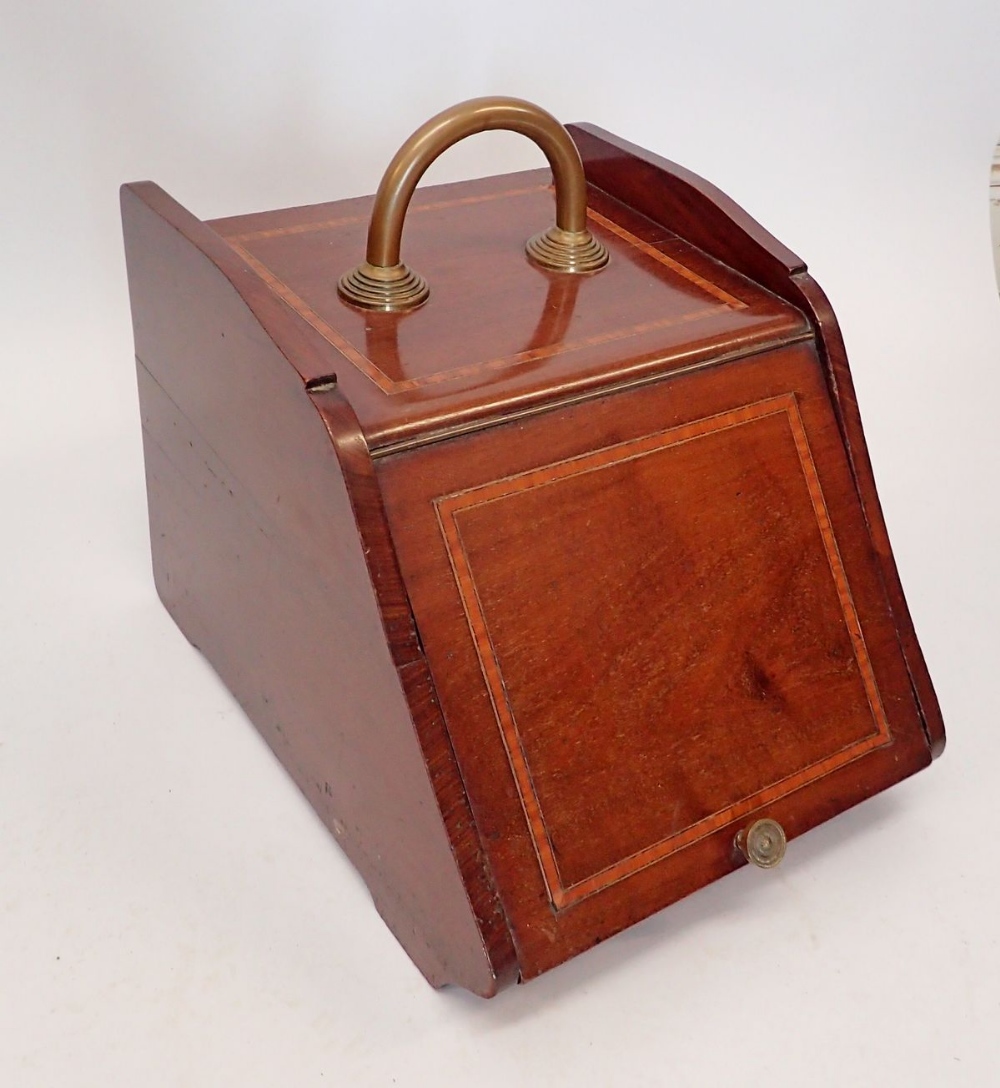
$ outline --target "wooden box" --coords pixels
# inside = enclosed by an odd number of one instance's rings
[[[553,222],[552,176],[546,169],[418,190],[406,215],[405,261],[431,285],[426,302],[405,312],[361,308],[338,295],[338,279],[363,256],[371,197],[201,223],[151,182],[124,186],[122,204],[137,357],[155,578],[160,596],[188,638],[206,655],[367,881],[379,912],[430,983],[456,983],[484,996],[548,969],[751,859],[768,865],[794,837],[926,765],[945,745],[940,713],[904,600],[878,502],[843,344],[831,308],[801,261],[705,180],[592,126],[568,128],[585,170],[588,229],[611,257],[601,270],[553,272],[526,256],[523,243]],[[523,108],[503,99],[462,107],[481,118]]]

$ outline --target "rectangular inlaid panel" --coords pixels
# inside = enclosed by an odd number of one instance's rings
[[[551,900],[560,909],[666,856],[720,826],[888,740],[888,728],[795,399],[787,395],[451,495],[437,501],[441,527]],[[823,712],[817,717],[813,694],[824,691]],[[803,657],[798,647],[818,647]],[[698,625],[677,621],[695,615]]]
[[[377,463],[393,539],[440,704],[525,977],[533,976],[740,865],[735,832],[764,814],[779,821],[791,838],[929,763],[929,749],[821,367],[811,346],[796,346],[673,376],[388,457]]]
[[[592,209],[587,210],[591,228],[613,245],[619,256],[614,295],[595,277],[544,276],[549,285],[531,341],[521,343],[519,330],[486,345],[476,336],[463,335],[457,322],[442,328],[425,321],[408,321],[378,312],[356,313],[331,294],[329,255],[346,233],[359,249],[368,217],[359,215],[237,234],[229,240],[253,269],[385,394],[390,396],[459,379],[482,378],[492,372],[701,320],[726,310],[747,310],[747,303]],[[431,229],[455,232],[456,252],[447,258],[453,264],[459,256],[458,243],[474,230],[483,254],[492,254],[495,264],[489,276],[464,275],[448,283],[443,266],[431,265],[429,275],[438,270],[438,292],[448,291],[450,304],[457,312],[482,313],[494,306],[502,312],[510,309],[514,294],[503,285],[518,281],[512,270],[533,274],[503,217],[519,222],[531,219],[518,205],[544,209],[551,201],[550,186],[538,185],[474,198],[420,204],[414,207],[412,233],[419,235],[425,218],[440,218]],[[477,218],[478,203],[503,201],[496,214]],[[577,312],[576,302],[583,287],[584,303]]]
[[[343,357],[336,374],[372,446],[398,443],[421,431],[451,427],[459,416],[505,413],[512,398],[549,397],[559,387],[606,383],[632,371],[695,362],[707,354],[747,351],[755,344],[799,337],[808,331],[801,314],[657,226],[602,194],[591,192],[589,226],[611,252],[608,267],[590,275],[549,273],[531,263],[524,252],[527,239],[552,224],[554,196],[544,171],[418,190],[409,209],[403,236],[403,259],[431,285],[428,302],[412,312],[397,314],[358,310],[337,296],[337,279],[363,259],[370,207],[366,198],[215,223],[246,264]]]

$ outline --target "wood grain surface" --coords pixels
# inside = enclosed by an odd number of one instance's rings
[[[335,391],[309,393],[287,357],[330,366],[306,325],[248,275],[226,243],[154,186],[140,185],[122,191],[143,425],[154,573],[159,594],[184,633],[207,656],[365,879],[381,915],[432,984],[456,983],[487,996],[513,976],[513,954],[447,740],[434,725],[438,710],[381,518],[379,498],[364,484],[372,475],[366,446],[350,410]]]
[[[945,732],[938,701],[921,651],[895,563],[877,491],[848,359],[838,321],[823,291],[807,272],[805,263],[718,188],[686,168],[591,124],[568,125],[580,151],[590,186],[612,195],[665,228],[674,230],[705,253],[794,305],[807,316],[815,334],[816,349],[824,366],[829,392],[879,564],[929,743],[934,757],[944,752]]]
[[[797,257],[704,179],[591,126],[570,126],[587,170],[590,225],[612,252],[605,272],[577,277],[539,271],[524,258],[524,239],[550,224],[553,198],[545,170],[419,190],[404,230],[404,258],[431,281],[431,301],[407,316],[359,312],[337,298],[336,278],[361,259],[371,197],[201,223],[150,182],[124,187],[123,206],[157,590],[179,625],[213,664],[363,876],[383,917],[428,980],[491,995],[514,979],[534,976],[744,863],[733,837],[759,814],[780,820],[790,839],[924,766],[944,748],[944,728],[891,555],[841,336],[830,306]]]
[[[731,848],[736,831],[756,814],[777,817],[791,836],[926,764],[931,757],[819,362],[811,347],[790,347],[719,368],[705,369],[380,460],[377,464],[404,577],[448,725],[526,976],[547,968],[742,862]]]
[[[637,376],[744,352],[757,343],[778,342],[808,333],[802,315],[618,202],[593,192],[589,224],[613,254],[609,267],[596,274],[574,277],[544,271],[527,262],[524,240],[547,225],[554,207],[546,170],[421,189],[413,201],[404,233],[404,257],[430,281],[432,294],[425,306],[404,315],[355,310],[336,295],[336,279],[362,255],[371,202],[355,200],[213,222],[250,268],[344,357],[335,372],[373,450],[436,437],[566,395]]]

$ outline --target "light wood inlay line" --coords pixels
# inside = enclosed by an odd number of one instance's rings
[[[238,243],[333,229],[348,225],[368,222],[371,214],[367,212],[362,215],[350,216],[310,223],[291,224],[284,227],[249,232],[228,236],[228,241]],[[528,195],[552,189],[550,184],[541,184],[535,186],[513,189],[502,192],[476,195],[442,201],[412,204],[407,214],[414,214],[488,202],[500,199]]]
[[[806,786],[891,740],[889,726],[822,490],[794,394],[785,394],[674,428],[443,496],[435,500],[435,509],[461,599],[549,898],[555,910],[563,909],[622,880],[709,835],[740,817]],[[741,799],[678,833],[656,842],[579,882],[566,886],[561,878],[552,842],[532,780],[529,763],[516,723],[461,532],[461,512],[534,488],[555,485],[560,481],[656,453],[775,415],[783,415],[790,428],[872,716],[873,731],[859,740]]]
[[[793,397],[787,409],[792,433],[817,520],[826,548],[826,553],[841,602],[847,627],[856,650],[857,661],[874,718],[888,737],[888,724],[856,609],[850,590],[840,551],[833,531],[828,509],[821,488],[812,453],[807,440],[797,401]]]
[[[716,313],[720,307],[716,304],[678,316],[643,323],[576,341],[568,341],[431,374],[418,378],[396,381],[391,379],[332,326],[323,319],[259,260],[241,245],[232,245],[248,264],[280,297],[387,395],[395,395],[420,388],[554,357],[572,351],[595,346],[673,326],[697,322]]]
[[[389,395],[400,391],[394,383],[362,353],[357,350],[346,338],[322,318],[263,263],[241,245],[231,241],[233,247],[262,280],[288,305],[385,393]]]
[[[670,269],[733,309],[739,310],[748,308],[746,303],[727,292],[717,285],[696,273],[650,244],[640,239],[601,214],[588,208],[587,214],[589,218],[634,247]]]
[[[734,310],[746,310],[747,304],[595,211],[588,209],[588,217],[601,227],[699,288],[713,301],[709,305],[678,316],[668,317],[611,330],[595,336],[562,342],[403,380],[392,379],[369,357],[325,319],[246,246],[253,241],[332,229],[345,225],[367,222],[368,214],[231,235],[226,239],[247,264],[276,294],[388,397],[451,381],[458,381],[508,368],[526,364],[684,324],[694,323],[716,314],[721,306]],[[413,206],[412,212],[431,211],[492,200],[530,195],[550,188],[549,184]]]

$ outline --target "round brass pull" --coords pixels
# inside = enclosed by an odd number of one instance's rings
[[[778,865],[784,856],[787,842],[784,830],[778,822],[772,819],[765,818],[756,821],[738,833],[735,842],[737,847],[748,861],[761,868],[772,868]]]
[[[464,137],[492,129],[508,129],[529,137],[542,149],[552,169],[556,193],[556,223],[552,228],[529,239],[525,250],[532,261],[550,270],[573,273],[595,272],[610,259],[606,247],[586,229],[586,186],[581,157],[567,130],[550,114],[535,105],[516,98],[486,97],[473,99],[443,111],[421,126],[400,148],[384,173],[377,192],[369,226],[365,262],[341,277],[337,290],[344,300],[361,308],[400,312],[420,306],[430,294],[426,281],[400,261],[401,234],[408,205],[422,174],[441,153]]]

